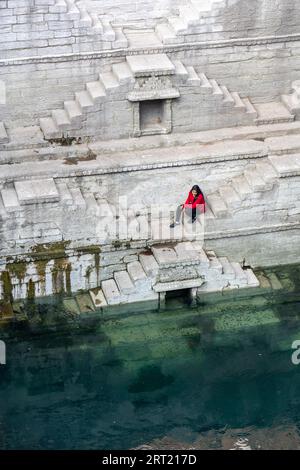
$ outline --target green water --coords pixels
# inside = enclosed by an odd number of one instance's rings
[[[300,446],[300,367],[291,363],[291,343],[300,337],[300,265],[276,269],[284,290],[255,290],[252,296],[233,294],[206,298],[196,309],[189,309],[180,298],[170,301],[166,312],[134,310],[130,307],[121,315],[105,313],[72,323],[59,322],[59,305],[50,309],[44,305],[31,314],[31,324],[14,326],[3,331],[2,338],[7,342],[7,365],[0,367],[0,449],[127,449],[156,441],[157,448],[165,442],[175,442],[193,446],[197,441],[199,448],[217,448],[231,445],[226,436],[256,436],[255,446],[264,447],[269,432],[268,446],[276,448],[275,434],[284,448]],[[57,322],[46,321],[52,315]],[[43,321],[36,322],[36,316],[43,317]]]

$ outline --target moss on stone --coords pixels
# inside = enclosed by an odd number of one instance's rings
[[[12,302],[13,300],[13,294],[12,296],[13,290],[13,286],[12,286],[10,273],[7,271],[3,271],[1,274],[1,281],[3,288],[3,299],[5,303],[8,302]]]
[[[35,297],[35,286],[34,282],[30,279],[27,286],[27,299],[30,301],[34,301]]]
[[[12,277],[16,278],[21,283],[24,279],[25,277],[28,264],[24,261],[17,261],[17,260],[14,262],[8,263],[6,267]]]

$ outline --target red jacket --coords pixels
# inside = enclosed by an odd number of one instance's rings
[[[206,209],[206,204],[203,196],[201,193],[194,201],[194,197],[190,191],[188,197],[184,205],[184,207],[188,207],[194,209],[199,205],[203,206],[200,209],[202,213],[204,213]]]

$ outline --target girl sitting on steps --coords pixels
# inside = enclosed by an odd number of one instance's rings
[[[198,185],[194,185],[190,191],[187,199],[185,203],[177,207],[176,213],[175,222],[170,225],[171,228],[174,228],[175,226],[180,224],[180,218],[184,210],[188,215],[190,215],[192,219],[192,223],[196,222],[197,217],[197,213],[205,213],[206,205],[203,193]]]

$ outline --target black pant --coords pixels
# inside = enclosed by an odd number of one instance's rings
[[[196,219],[197,215],[198,214],[196,213],[200,211],[196,209],[198,208],[185,207],[185,209],[183,205],[179,205],[181,206],[178,206],[176,211],[176,215],[175,219],[176,223],[179,223],[183,210],[184,210],[186,214],[192,218],[192,220]]]

